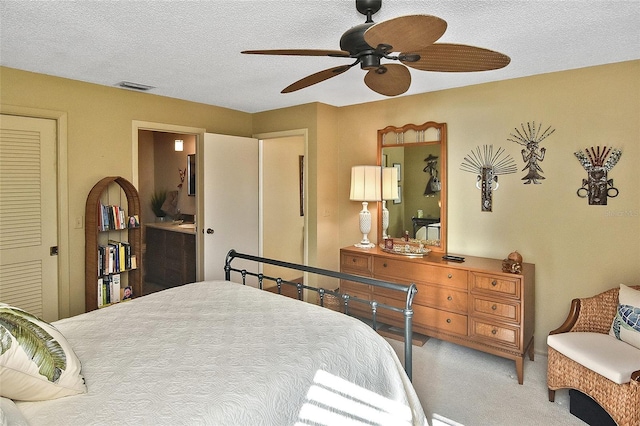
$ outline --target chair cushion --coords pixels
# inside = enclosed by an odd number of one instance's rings
[[[619,300],[617,310],[609,334],[623,341],[640,349],[640,291],[635,290],[620,283]]]
[[[640,350],[607,334],[587,332],[568,332],[548,336],[547,344],[554,349],[576,362],[618,384],[628,383],[634,371],[640,370]]]

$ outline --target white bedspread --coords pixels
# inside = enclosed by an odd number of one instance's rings
[[[238,284],[219,281],[192,284],[167,290],[53,323],[68,339],[82,363],[88,394],[40,402],[17,402],[18,406],[32,426],[45,425],[261,425],[348,424],[347,418],[358,419],[365,424],[426,424],[422,407],[394,351],[386,341],[362,322],[331,310]]]

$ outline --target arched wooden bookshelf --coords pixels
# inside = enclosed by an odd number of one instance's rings
[[[135,187],[127,180],[122,177],[104,177],[94,185],[87,198],[85,212],[85,311],[98,309],[98,253],[99,245],[104,243],[108,240],[127,241],[131,247],[131,254],[136,256],[137,269],[129,269],[119,273],[127,275],[127,285],[132,287],[134,297],[142,295],[141,268],[142,264],[141,235],[141,227],[127,227],[123,229],[103,231],[99,229],[101,210],[101,202],[114,190],[119,193],[124,193],[126,197],[126,206],[120,199],[116,200],[125,210],[127,219],[132,216],[140,217],[140,202],[139,195]],[[122,191],[116,189],[110,187],[117,184]]]

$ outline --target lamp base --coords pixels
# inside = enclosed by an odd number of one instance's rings
[[[362,239],[359,243],[355,244],[356,247],[361,248],[370,248],[375,247],[375,244],[371,243],[369,239],[368,240],[368,235],[371,230],[371,215],[367,208],[368,202],[362,202],[363,209],[359,212],[359,221],[360,231],[362,234]]]
[[[376,245],[370,242],[366,243],[361,242],[356,244],[353,246],[360,248],[372,248]]]

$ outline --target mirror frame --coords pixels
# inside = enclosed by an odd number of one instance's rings
[[[440,143],[440,179],[441,183],[440,200],[440,221],[441,225],[440,234],[440,246],[427,246],[433,252],[446,254],[447,250],[447,141],[447,127],[446,123],[440,123],[429,121],[421,125],[407,124],[401,127],[389,126],[383,129],[377,130],[377,165],[382,166],[382,162],[383,148],[388,147],[425,145]],[[378,202],[378,243],[383,245],[382,236],[382,201]],[[416,134],[416,141],[406,142],[404,137],[405,133],[413,130]],[[437,134],[437,139],[426,140],[427,131],[431,129],[435,129]],[[389,134],[393,134],[392,140],[388,140]]]
[[[187,177],[187,196],[196,196],[196,163],[195,154],[187,154],[187,172],[186,170]]]

